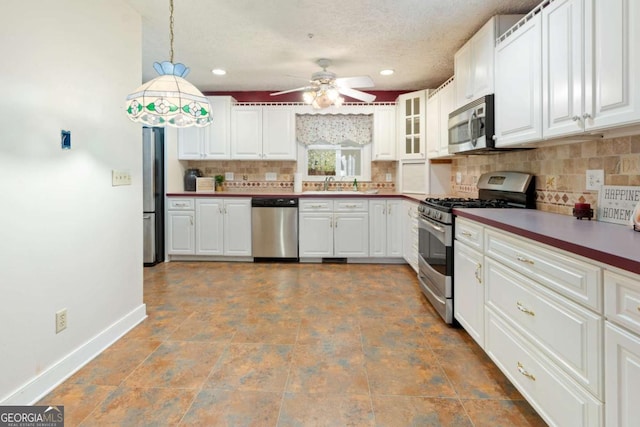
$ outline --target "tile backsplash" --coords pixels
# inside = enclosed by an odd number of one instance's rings
[[[297,170],[297,161],[257,161],[221,160],[219,161],[188,161],[188,167],[201,169],[204,176],[211,177],[218,175],[223,175],[227,172],[234,172],[234,181],[225,181],[224,188],[230,191],[272,191],[293,192],[293,186],[294,174]],[[358,182],[358,188],[362,191],[376,189],[382,192],[392,192],[396,191],[395,183],[397,166],[397,162],[389,161],[381,162],[372,162],[371,174],[373,180],[366,182]],[[338,179],[330,184],[330,189],[338,189],[351,190],[352,181],[345,178],[342,182]],[[303,181],[303,190],[313,190],[320,189],[324,183],[313,181]],[[276,181],[266,181],[266,173],[276,173]],[[391,182],[385,181],[388,173],[393,177]]]
[[[512,151],[487,155],[474,155],[452,158],[452,190],[457,197],[477,197],[476,183],[480,175],[486,172],[505,170],[533,173],[536,177],[536,203],[537,209],[571,216],[574,203],[579,202],[589,203],[596,209],[598,198],[598,191],[586,190],[586,170],[603,169],[605,174],[605,185],[640,186],[640,135],[544,147],[521,151]],[[462,178],[460,184],[456,183],[456,175],[459,171]]]

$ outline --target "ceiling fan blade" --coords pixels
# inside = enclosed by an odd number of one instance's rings
[[[357,90],[345,87],[338,87],[338,91],[343,95],[356,99],[366,102],[373,102],[377,97],[374,95]]]
[[[306,85],[305,87],[301,87],[293,89],[282,91],[274,93],[270,93],[270,96],[275,96],[298,91],[302,91],[308,89],[308,88]]]
[[[348,77],[336,78],[335,81],[336,85],[344,87],[353,88],[366,88],[373,87],[374,83],[372,79],[368,76],[356,76],[352,77]]]

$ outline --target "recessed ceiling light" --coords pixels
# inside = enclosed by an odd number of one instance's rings
[[[215,68],[217,69],[212,69],[212,73],[215,75],[217,75],[221,76],[226,74],[226,70]]]
[[[392,69],[385,69],[380,71],[380,75],[387,76],[394,74],[394,70]]]

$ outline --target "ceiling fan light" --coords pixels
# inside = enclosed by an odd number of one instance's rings
[[[303,98],[304,103],[308,104],[312,104],[314,100],[316,97],[316,93],[313,91],[305,91],[302,96]]]
[[[344,98],[340,96],[338,96],[338,98],[334,100],[334,105],[337,107],[343,106],[342,105],[344,101]]]
[[[325,93],[326,95],[332,102],[337,100],[340,96],[340,94],[338,90],[334,87],[332,86],[328,88]]]

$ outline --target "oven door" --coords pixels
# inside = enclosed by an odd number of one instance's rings
[[[447,323],[451,323],[453,318],[452,309],[452,282],[451,278],[453,269],[452,232],[452,226],[444,225],[420,216],[418,220],[419,232],[419,254],[418,261],[419,267],[418,276],[423,292],[434,307]]]

